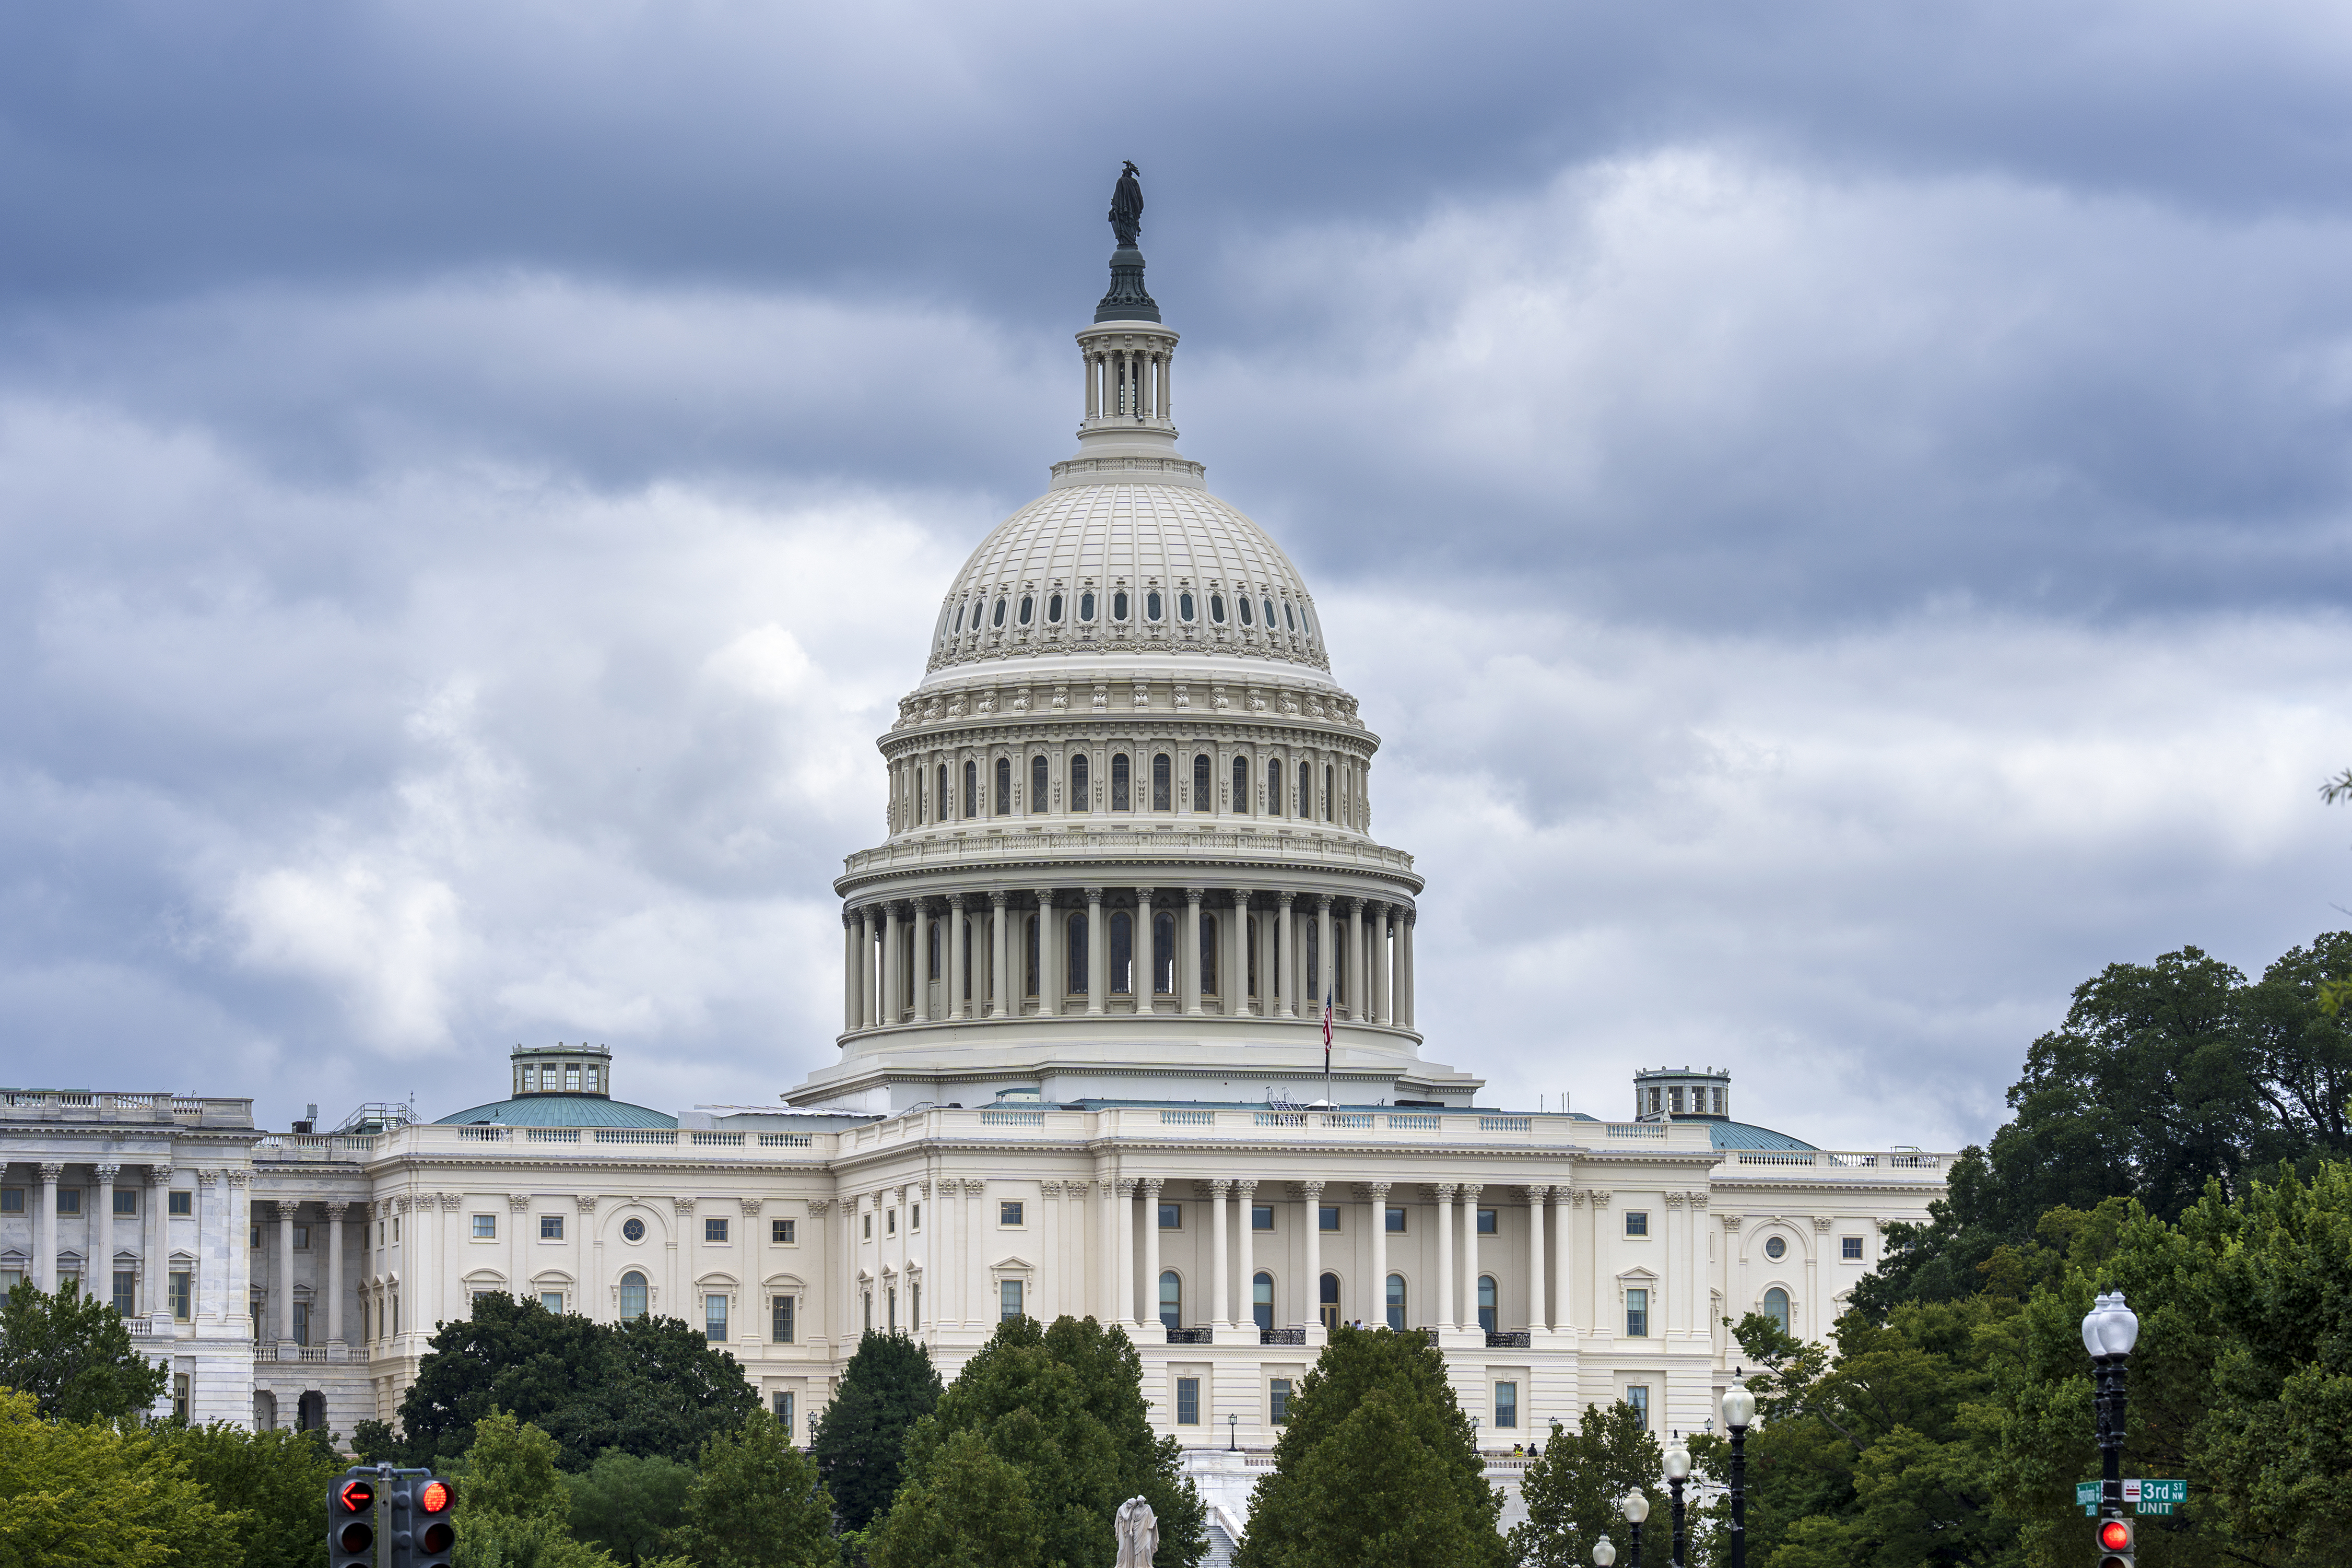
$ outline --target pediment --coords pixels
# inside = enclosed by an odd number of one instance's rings
[[[1003,1271],[1034,1272],[1034,1266],[1026,1260],[1014,1255],[1001,1260],[992,1266],[994,1270]]]
[[[730,1273],[714,1270],[698,1276],[694,1282],[698,1287],[711,1287],[733,1290],[740,1284],[737,1277]]]
[[[763,1287],[772,1289],[782,1287],[799,1289],[804,1288],[801,1278],[793,1274],[779,1272],[765,1276],[761,1281]]]
[[[560,1270],[544,1270],[531,1276],[532,1284],[544,1287],[567,1286],[576,1283],[573,1277],[567,1272]]]
[[[1638,1266],[1615,1276],[1621,1281],[1639,1285],[1654,1283],[1659,1277],[1649,1270]]]
[[[116,1268],[121,1269],[136,1268],[140,1261],[139,1254],[127,1249],[116,1252],[113,1261]]]
[[[168,1261],[175,1269],[194,1269],[198,1260],[195,1255],[182,1249],[175,1249],[169,1256]]]
[[[494,1270],[484,1268],[471,1270],[461,1276],[461,1281],[466,1285],[478,1289],[495,1288],[503,1285],[505,1275]]]
[[[29,1267],[29,1257],[24,1252],[14,1248],[4,1251],[0,1251],[0,1268],[21,1270]]]

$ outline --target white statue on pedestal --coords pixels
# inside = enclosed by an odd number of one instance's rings
[[[1115,1517],[1115,1532],[1118,1548],[1116,1568],[1151,1568],[1159,1542],[1156,1516],[1145,1500],[1138,1495],[1122,1504]]]

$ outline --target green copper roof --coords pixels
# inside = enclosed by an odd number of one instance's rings
[[[440,1118],[435,1124],[456,1125],[497,1124],[525,1126],[675,1128],[677,1117],[650,1109],[598,1096],[562,1094],[534,1094],[471,1108]]]
[[[1789,1135],[1763,1127],[1729,1121],[1715,1121],[1710,1123],[1713,1147],[1719,1149],[1786,1150],[1811,1151],[1816,1146]]]

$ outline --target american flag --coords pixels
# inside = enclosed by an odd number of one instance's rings
[[[1322,1016],[1322,1028],[1325,1059],[1325,1066],[1327,1077],[1330,1070],[1330,1059],[1332,1037],[1332,1002],[1327,996]]]

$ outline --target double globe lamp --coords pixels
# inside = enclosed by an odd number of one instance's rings
[[[2140,1322],[2119,1291],[2098,1295],[2081,1324],[2082,1338],[2095,1367],[2095,1408],[2103,1464],[2102,1517],[2120,1517],[2122,1511],[2121,1456],[2126,1423],[2127,1359],[2136,1345]]]
[[[1737,1382],[1721,1398],[1720,1412],[1731,1441],[1730,1492],[1731,1511],[1730,1557],[1734,1568],[1745,1568],[1745,1436],[1754,1420],[1757,1400],[1743,1384]],[[1685,1551],[1683,1488],[1689,1476],[1692,1458],[1677,1436],[1662,1456],[1662,1469],[1673,1497],[1674,1521],[1673,1559],[1676,1568],[1681,1568]],[[1651,1509],[1647,1497],[1637,1489],[1622,1499],[1621,1511],[1632,1531],[1632,1558],[1628,1568],[1639,1568],[1641,1528]],[[1592,1556],[1596,1568],[1612,1568],[1618,1553],[1605,1533],[1595,1542]]]

